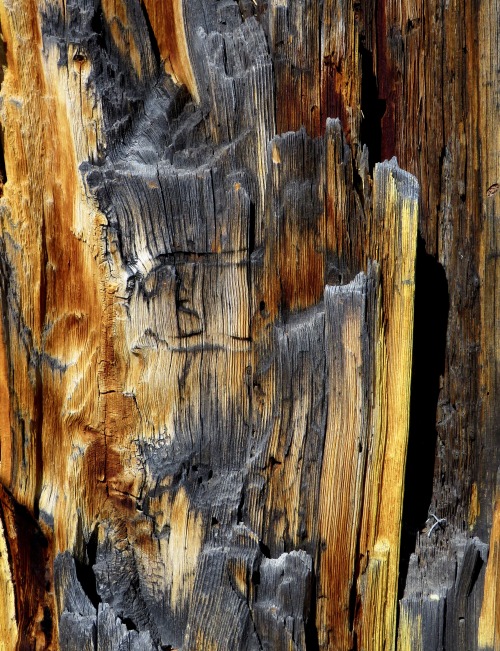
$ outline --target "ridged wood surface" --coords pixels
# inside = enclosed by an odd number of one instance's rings
[[[1,119],[0,278],[0,649],[193,650],[491,651],[500,647],[499,527],[498,232],[498,2],[465,3],[290,0],[1,0]]]

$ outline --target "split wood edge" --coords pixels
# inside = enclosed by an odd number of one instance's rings
[[[319,510],[319,540],[327,546],[320,558],[317,624],[321,649],[349,649],[355,635],[362,647],[380,651],[395,648],[398,570],[404,479],[409,422],[409,406],[413,334],[414,283],[418,211],[418,185],[414,178],[400,170],[394,160],[376,166],[374,178],[374,240],[378,245],[381,264],[370,264],[367,274],[360,274],[349,285],[325,288],[327,358],[329,367],[329,404]],[[350,628],[346,615],[350,611]]]

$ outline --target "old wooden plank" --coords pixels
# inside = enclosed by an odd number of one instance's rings
[[[312,559],[306,552],[300,550],[281,555],[276,559],[263,559],[259,569],[258,599],[254,607],[254,622],[261,641],[262,649],[280,648],[298,650],[307,648],[306,627],[310,614]]]
[[[259,520],[253,515],[251,521],[258,523],[261,539],[269,549],[269,553],[274,557],[295,548],[303,548],[313,555],[317,540],[317,507],[326,412],[326,391],[325,386],[326,368],[324,351],[325,343],[325,321],[324,312],[321,308],[315,307],[287,320],[276,332],[277,361],[276,376],[276,385],[273,392],[276,402],[273,427],[268,437],[261,462],[261,475],[266,485],[256,509],[261,512]]]
[[[316,65],[319,59],[321,33],[318,27],[320,21],[321,5],[313,0],[297,3],[287,0],[270,0],[268,12],[268,25],[270,45],[273,57],[277,98],[286,97],[287,101],[279,103],[277,107],[277,133],[284,133],[288,131],[297,131],[303,126],[309,135],[316,136],[322,131],[321,121],[320,77]]]
[[[149,0],[145,0],[144,5],[159,54],[167,72],[171,75],[177,83],[184,84],[195,101],[199,101],[199,96],[195,78],[191,63],[186,35],[183,2],[176,0],[170,0],[161,4]]]
[[[482,648],[478,641],[478,625],[480,605],[483,598],[488,550],[487,546],[477,538],[467,538],[463,536],[454,536],[444,547],[435,542],[422,557],[420,572],[416,573],[411,567],[404,597],[401,602],[401,615],[403,623],[399,631],[398,648],[427,649],[455,648],[476,650]],[[411,563],[417,565],[419,561],[414,554]]]
[[[487,559],[488,546],[477,538],[473,538],[466,541],[459,563],[454,588],[448,592],[446,617],[445,644],[446,648],[473,649],[477,648],[477,622],[479,618],[479,606],[483,592],[485,564]]]
[[[478,480],[486,499],[481,499],[483,512],[477,524],[486,523],[484,529],[478,527],[481,536],[486,540],[490,529],[493,543],[497,518],[499,486],[498,469],[500,465],[500,334],[500,308],[497,298],[500,292],[500,231],[498,227],[498,218],[500,207],[499,181],[500,177],[500,148],[497,131],[494,125],[500,120],[500,107],[498,99],[498,85],[495,81],[500,63],[500,55],[498,45],[500,35],[498,21],[492,19],[500,9],[497,0],[492,0],[479,8],[478,23],[479,96],[481,100],[478,104],[481,143],[480,154],[480,175],[478,197],[481,201],[482,235],[480,274],[483,297],[481,304],[481,325],[480,372],[482,395],[482,421],[485,433],[485,441],[479,456]],[[496,644],[500,644],[498,637],[498,619],[496,629]],[[485,598],[496,599],[492,594],[485,593]],[[494,551],[494,544],[489,548]]]

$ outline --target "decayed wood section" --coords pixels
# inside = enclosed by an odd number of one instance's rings
[[[1,50],[2,195],[0,204],[0,649],[171,650],[491,651],[500,648],[499,278],[498,0],[464,3],[307,0],[0,0]]]

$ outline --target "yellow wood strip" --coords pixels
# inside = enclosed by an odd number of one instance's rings
[[[369,603],[364,605],[362,618],[357,623],[361,636],[371,639],[370,648],[374,651],[387,651],[395,648],[399,550],[406,456],[408,438],[413,329],[414,284],[418,209],[418,185],[414,177],[400,170],[395,159],[376,166],[374,177],[374,205],[371,247],[373,256],[381,264],[382,300],[382,322],[376,345],[376,381],[373,432],[373,446],[368,464],[362,531],[359,550],[361,559],[373,559],[374,550],[387,549],[379,563],[387,564],[386,591],[382,603],[379,622],[370,609]],[[364,587],[360,579],[361,600],[365,601],[378,587],[380,571],[374,573],[368,565],[367,593],[363,594]],[[379,632],[375,636],[374,625]],[[377,588],[371,584],[377,582]]]
[[[487,650],[498,651],[500,648],[500,496],[496,501],[493,524],[491,534],[489,555],[486,570],[482,607],[479,621],[478,638],[478,648]]]

